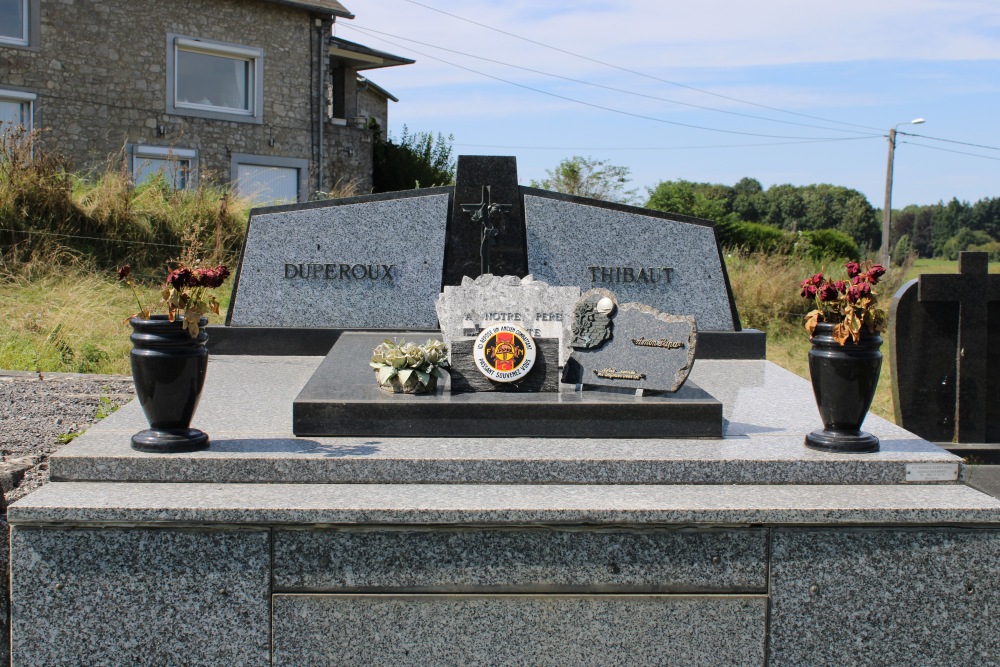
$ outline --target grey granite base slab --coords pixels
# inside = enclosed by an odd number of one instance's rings
[[[329,530],[276,530],[274,534],[274,590],[284,592],[514,592],[766,593],[766,533],[762,530],[601,530],[591,531],[560,529],[437,529],[423,528],[368,530],[349,529]],[[400,569],[401,562],[409,562],[413,566]]]
[[[962,459],[872,414],[864,425],[881,439],[881,451],[864,455],[814,452],[802,446],[803,435],[817,427],[819,418],[808,382],[766,361],[697,361],[690,378],[723,402],[724,437],[717,439],[538,438],[294,437],[290,405],[322,361],[321,357],[219,357],[211,357],[205,391],[193,425],[211,434],[211,448],[190,454],[157,455],[131,450],[128,438],[148,425],[137,402],[131,402],[55,453],[50,460],[51,479],[72,481],[189,482],[418,483],[593,484],[903,484],[908,465],[960,464]]]
[[[524,437],[629,438],[721,437],[722,433],[722,405],[692,382],[671,395],[637,397],[633,395],[598,391],[574,392],[570,386],[558,392],[518,393],[449,393],[446,386],[439,386],[436,393],[420,395],[390,394],[379,390],[368,362],[372,351],[383,338],[380,334],[344,333],[293,403],[293,432],[298,436]]]
[[[8,517],[11,524],[118,522],[155,525],[185,523],[224,524],[477,524],[512,525],[535,524],[713,524],[736,525],[779,524],[881,524],[892,525],[960,523],[984,524],[1000,522],[1000,500],[963,485],[864,486],[850,485],[807,486],[793,485],[493,485],[239,484],[109,483],[70,482],[50,484],[9,506]]]
[[[329,665],[333,666],[408,665],[537,665],[578,667],[620,665],[756,666],[764,663],[765,597],[576,596],[370,595],[274,595],[274,666]]]
[[[777,529],[772,537],[770,645],[769,666],[797,665],[831,666],[1000,665],[1000,617],[995,612],[1000,602],[1000,533],[994,530],[932,529],[928,530],[865,530]]]
[[[216,531],[83,529],[19,528],[12,530],[12,659],[14,665],[131,665],[140,666],[185,665],[215,667],[222,665],[269,666],[269,534],[265,530]]]

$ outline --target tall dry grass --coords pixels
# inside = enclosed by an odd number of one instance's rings
[[[100,271],[128,262],[145,273],[158,272],[166,260],[179,255],[186,240],[193,240],[204,252],[205,259],[214,263],[236,261],[252,202],[234,195],[226,188],[215,186],[203,177],[193,189],[174,190],[163,177],[156,177],[136,187],[127,169],[124,153],[111,157],[102,168],[83,176],[72,172],[70,163],[59,155],[47,153],[39,145],[37,132],[12,131],[0,134],[0,276],[11,277],[38,270],[38,265],[57,263],[72,255],[75,264],[85,263]]]
[[[758,254],[744,255],[734,254],[725,258],[742,325],[747,328],[755,328],[767,332],[767,359],[803,377],[808,378],[808,352],[811,346],[804,328],[804,316],[812,307],[811,302],[801,297],[799,285],[803,279],[819,272],[841,277],[843,270],[843,260],[818,261],[799,256]],[[889,420],[894,420],[889,352],[887,342],[882,346],[883,362],[877,393],[871,411]],[[888,310],[892,297],[904,282],[910,269],[909,262],[901,266],[891,268],[878,284],[879,305]],[[887,341],[890,331],[882,335]]]

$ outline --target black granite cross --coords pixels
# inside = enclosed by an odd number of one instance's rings
[[[988,275],[988,252],[961,252],[959,259],[959,275],[921,275],[918,284],[918,301],[959,302],[959,321],[956,363],[957,374],[955,420],[955,440],[959,442],[979,443],[986,442],[988,330],[988,302],[1000,300],[1000,274]]]
[[[490,262],[490,247],[496,244],[496,239],[501,232],[495,223],[494,216],[500,218],[513,207],[508,204],[499,204],[491,202],[491,186],[483,185],[481,202],[473,204],[460,204],[462,210],[467,213],[471,213],[473,222],[479,222],[482,226],[480,251],[481,259],[481,274],[491,273]]]

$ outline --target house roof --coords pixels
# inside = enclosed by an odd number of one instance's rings
[[[382,96],[395,102],[400,101],[395,96],[369,79],[359,75],[357,78],[358,84],[373,91]]]
[[[336,17],[352,19],[356,16],[352,13],[337,0],[265,0],[265,1],[306,9],[318,13],[328,13]]]
[[[330,44],[329,51],[330,55],[338,57],[348,61],[358,70],[372,69],[386,67],[413,64],[414,60],[398,56],[381,51],[334,36],[330,38]]]

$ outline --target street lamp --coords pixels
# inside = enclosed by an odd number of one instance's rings
[[[898,123],[889,130],[888,141],[888,154],[882,228],[882,243],[879,255],[882,264],[887,267],[890,262],[890,246],[891,198],[893,179],[894,152],[896,140],[897,128],[902,125],[912,124],[916,125],[925,123],[925,118],[917,118],[908,122]]]

